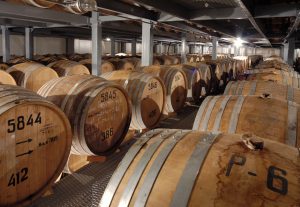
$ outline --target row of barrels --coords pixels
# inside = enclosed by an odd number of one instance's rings
[[[27,204],[42,194],[57,178],[67,160],[69,153],[83,155],[107,155],[112,153],[122,141],[128,130],[129,126],[155,125],[160,116],[165,104],[170,109],[181,102],[183,92],[186,97],[186,90],[180,91],[180,84],[185,87],[186,75],[179,70],[162,68],[154,70],[149,68],[143,73],[128,71],[117,71],[107,74],[107,79],[115,80],[118,84],[99,77],[88,75],[72,75],[55,78],[45,83],[37,92],[41,96],[16,86],[2,85],[3,103],[6,109],[4,99],[15,106],[7,116],[1,116],[8,125],[2,129],[4,142],[8,144],[1,149],[12,149],[1,153],[8,161],[2,164],[9,166],[3,170],[5,174],[2,178],[2,189],[6,189],[0,200],[1,205]],[[29,77],[24,67],[14,67],[20,73],[14,77]],[[48,108],[44,109],[34,103],[33,98],[49,104]],[[29,69],[32,73],[36,65],[34,64]],[[19,180],[22,173],[24,180]],[[176,93],[168,94],[168,90]],[[170,81],[165,86],[164,81]],[[47,166],[51,165],[48,173]],[[43,175],[35,176],[38,172]],[[20,98],[15,101],[11,98]],[[25,160],[19,163],[18,159]],[[68,75],[61,72],[57,74]],[[15,146],[15,150],[9,146]],[[133,117],[138,117],[134,121]],[[27,191],[28,186],[32,186]],[[58,114],[62,116],[57,118]],[[29,63],[21,63],[29,65]],[[158,75],[150,75],[156,73]]]
[[[155,206],[159,205],[170,206],[198,206],[200,202],[205,206],[245,206],[243,205],[256,206],[264,205],[271,206],[288,206],[299,205],[300,189],[300,165],[299,156],[300,138],[299,131],[300,123],[298,99],[300,89],[263,80],[245,81],[229,82],[223,96],[208,96],[203,102],[197,114],[192,131],[188,130],[168,129],[157,129],[146,133],[140,137],[127,153],[111,177],[100,202],[100,206]]]

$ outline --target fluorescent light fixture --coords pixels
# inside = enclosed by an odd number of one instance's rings
[[[112,40],[108,37],[104,40],[109,41],[110,41]]]
[[[239,37],[234,41],[234,45],[237,47],[243,46],[242,45],[244,41],[240,38]]]

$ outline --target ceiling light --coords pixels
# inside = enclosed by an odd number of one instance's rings
[[[242,45],[244,41],[239,37],[234,41],[234,45],[237,47],[243,46]]]
[[[104,39],[107,41],[111,41],[112,40],[108,37]]]

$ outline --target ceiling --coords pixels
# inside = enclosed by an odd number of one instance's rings
[[[182,35],[184,34],[189,42],[211,42],[212,37],[218,37],[222,45],[228,43],[228,40],[233,40],[238,37],[248,42],[250,46],[273,47],[279,47],[290,38],[295,38],[296,44],[296,48],[300,46],[299,28],[300,22],[300,0],[96,0],[103,28],[103,35],[107,36],[111,35],[117,38],[132,39],[132,38],[141,39],[141,22],[146,19],[152,21],[154,29],[155,40],[180,41]],[[46,10],[28,6],[22,7],[11,6],[4,1],[0,1],[0,25],[12,25],[11,32],[20,33],[24,32],[24,27],[33,27],[37,28],[35,31],[36,35],[51,35],[84,38],[90,38],[89,13],[82,16],[54,11],[47,9]]]
[[[300,4],[300,0],[158,0],[121,0],[119,1],[141,9],[145,9],[160,15],[156,21],[170,25],[183,28],[188,25],[198,30],[202,31],[211,36],[224,37],[240,37],[250,43],[253,43],[259,46],[275,47],[280,46],[289,38],[294,38],[298,39],[298,32],[300,19],[299,14]],[[102,0],[97,1],[102,3]]]

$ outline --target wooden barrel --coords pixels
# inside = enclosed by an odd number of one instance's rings
[[[90,58],[86,58],[82,57],[85,55],[81,54],[72,54],[68,56],[68,59],[74,61],[78,62],[84,59],[92,59]]]
[[[300,113],[298,113],[299,105],[293,102],[270,98],[266,96],[214,96],[216,97],[209,96],[203,102],[197,114],[193,127],[194,130],[207,131],[219,131],[231,133],[252,133],[258,136],[274,140],[280,142],[299,147],[300,145]]]
[[[131,118],[131,108],[126,91],[122,87],[98,77],[89,75],[73,75],[52,80],[45,84],[38,92],[38,94],[42,95],[62,109],[70,120],[73,131],[73,138],[71,151],[73,154],[92,155],[105,155],[110,153],[115,150],[122,141],[128,130]]]
[[[157,56],[155,56],[154,58],[153,56],[153,60],[152,64],[155,65],[163,65],[163,61],[161,57]]]
[[[251,207],[264,206],[298,206],[300,196],[300,170],[299,153],[297,149],[279,143],[264,139],[242,135],[228,134],[213,134],[205,132],[201,132],[166,129],[159,129],[149,132],[140,137],[137,141],[129,150],[110,179],[101,199],[99,207],[118,206],[146,206],[150,207],[165,206],[203,206],[207,207],[218,206],[223,207],[227,206],[234,207],[247,206]]]
[[[45,65],[48,65],[54,62],[61,60],[68,60],[66,57],[54,55],[49,55],[51,56],[46,56],[36,61],[39,62]]]
[[[212,76],[210,66],[206,64],[202,63],[188,63],[188,64],[197,68],[200,73],[201,81],[200,79],[201,97],[204,97],[212,93]]]
[[[55,5],[56,4],[48,1],[42,0],[23,0],[23,2],[25,2],[27,4],[38,7],[43,8],[49,8]]]
[[[56,71],[59,76],[59,77],[75,75],[79,75],[90,74],[88,68],[81,64],[77,62],[68,60],[60,60],[49,64],[48,67],[50,67]]]
[[[8,65],[4,63],[0,63],[0,70],[4,70],[4,71],[8,69],[10,67]]]
[[[101,74],[114,71],[115,70],[114,66],[111,62],[107,61],[104,61],[102,60],[100,68]],[[85,59],[80,61],[79,62],[79,63],[84,65],[85,66],[89,69],[90,74],[92,74],[92,59]]]
[[[172,58],[172,57],[164,55],[165,56],[161,56],[163,63],[162,65],[173,65],[174,63],[173,59]]]
[[[67,160],[70,150],[72,133],[68,119],[60,109],[45,99],[30,91],[17,86],[4,85],[0,85],[0,101],[1,105],[0,120],[2,127],[0,139],[1,141],[0,155],[1,159],[0,166],[1,170],[0,183],[1,194],[0,199],[0,206],[23,206],[28,205],[44,193],[55,181],[61,173]]]
[[[227,86],[224,95],[260,95],[267,94],[271,97],[273,98],[291,101],[295,102],[299,104],[300,104],[300,89],[298,88],[294,88],[291,86],[278,84],[271,81],[239,81],[235,82],[231,81]]]
[[[9,65],[13,65],[27,62],[31,62],[32,61],[27,59],[23,56],[13,56],[15,57],[11,57],[11,59],[6,63]]]
[[[196,102],[201,98],[201,84],[200,86],[201,75],[199,71],[196,67],[190,65],[182,64],[180,65],[172,65],[171,67],[177,68],[183,70],[187,78],[188,87],[187,90],[187,98],[192,99]]]
[[[226,59],[228,60],[224,60],[226,75],[226,85],[229,81],[234,80],[235,80],[237,76],[236,70],[234,62],[230,59]]]
[[[298,88],[300,87],[299,82],[299,77],[295,77],[292,73],[281,70],[271,69],[256,69],[252,70],[247,70],[246,73],[246,79],[249,80],[258,80],[271,81],[275,82],[279,84],[288,85],[290,85],[296,88]]]
[[[15,80],[10,74],[4,71],[0,70],[0,84],[16,85],[16,81]]]
[[[134,65],[132,61],[127,59],[117,59],[119,60],[111,61],[109,60],[115,67],[116,70],[130,70],[130,71],[135,69]]]
[[[143,72],[148,73],[154,74],[162,79],[166,88],[166,103],[164,109],[164,113],[166,114],[174,112],[178,112],[181,108],[182,109],[186,101],[187,93],[187,79],[185,73],[181,70],[176,68],[159,66],[150,66],[142,68]]]
[[[132,119],[130,127],[134,129],[150,129],[156,126],[159,122],[162,115],[165,102],[165,89],[164,84],[160,78],[152,75],[138,72],[126,71],[113,71],[115,72],[106,73],[101,76],[106,79],[116,81],[120,84],[126,89],[131,100],[132,106]]]
[[[74,3],[68,4],[64,6],[65,11],[76,14],[83,14],[97,9],[97,5],[95,0],[76,0]]]
[[[125,58],[130,61],[131,61],[134,66],[134,69],[137,70],[141,67],[141,58],[133,57],[129,58]]]
[[[205,62],[210,66],[212,78],[211,81],[211,90],[212,94],[219,94],[221,91],[222,93],[222,88],[224,87],[225,83],[225,78],[224,74],[225,70],[224,65],[219,62],[215,62],[217,61],[213,62]]]
[[[265,61],[264,61],[257,65],[256,68],[257,69],[273,68],[278,70],[291,71],[292,69],[292,67],[291,67],[287,64],[283,62],[279,61],[275,59],[270,59]]]
[[[6,71],[11,74],[14,78],[16,81],[17,85],[18,85],[36,92],[47,82],[58,77],[57,73],[52,69],[41,64],[33,62],[27,62],[19,64],[18,64],[11,67]]]

